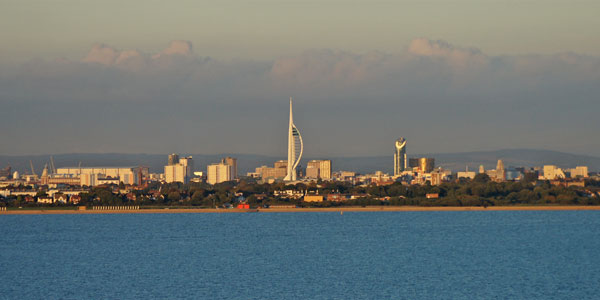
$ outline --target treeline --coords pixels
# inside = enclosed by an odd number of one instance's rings
[[[316,182],[287,185],[281,182],[272,184],[261,184],[251,179],[245,179],[238,182],[226,182],[212,186],[204,183],[193,183],[187,184],[175,183],[165,184],[153,183],[143,189],[133,190],[127,193],[118,193],[124,186],[94,187],[88,192],[82,193],[79,205],[93,206],[102,205],[179,206],[189,206],[206,208],[234,206],[239,202],[248,202],[252,208],[273,205],[289,205],[323,207],[334,206],[410,205],[415,206],[493,206],[516,205],[599,205],[600,181],[587,180],[585,188],[555,186],[546,181],[536,181],[531,177],[519,182],[493,182],[484,173],[471,180],[444,183],[438,186],[427,185],[414,185],[408,186],[398,183],[382,186],[373,185],[365,186],[355,186],[346,182]],[[301,198],[296,199],[280,196],[274,196],[274,191],[292,190],[302,193],[325,195],[332,194],[352,195],[354,199],[340,202],[327,201],[316,203],[304,203]],[[72,203],[41,204],[26,202],[20,197],[0,198],[0,206],[56,206],[75,205]],[[38,196],[45,195],[45,191],[39,191]]]
[[[458,182],[447,182],[438,186],[424,185],[415,185],[407,186],[396,183],[384,186],[352,187],[349,191],[354,194],[366,194],[367,196],[341,203],[320,203],[319,206],[356,205],[404,205],[427,206],[493,206],[516,205],[596,205],[600,204],[598,196],[600,181],[588,180],[589,186],[585,188],[577,187],[565,187],[552,185],[547,181],[533,181],[528,179],[518,182],[492,182],[487,175],[483,174],[472,180],[462,180]],[[325,193],[331,192],[345,188],[335,183],[331,183]],[[427,194],[432,194],[432,198],[428,199]]]

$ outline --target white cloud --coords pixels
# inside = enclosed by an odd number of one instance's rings
[[[479,49],[473,48],[464,48],[456,47],[442,40],[431,40],[423,38],[412,39],[407,50],[408,53],[416,56],[427,57],[441,58],[451,65],[457,67],[463,67],[483,65],[488,63],[488,57],[482,53]]]
[[[148,55],[136,50],[129,49],[123,50],[119,50],[113,47],[100,43],[94,44],[86,56],[80,61],[87,63],[94,63],[109,66],[116,66],[123,69],[132,70],[139,70],[152,64],[167,68],[179,58],[193,58],[193,51],[192,42],[180,40],[171,41],[168,47],[158,53]]]
[[[104,44],[94,44],[91,49],[88,53],[86,57],[81,61],[91,63],[97,63],[105,65],[111,65],[115,63],[115,61],[119,55],[119,51],[114,48]]]
[[[265,62],[245,61],[219,61],[194,54],[191,42],[175,41],[157,53],[147,53],[137,50],[123,50],[97,43],[81,61],[60,60],[49,62],[35,60],[22,65],[0,67],[0,127],[11,128],[13,136],[31,136],[35,140],[37,130],[46,126],[44,117],[58,123],[70,133],[93,140],[83,128],[99,128],[97,140],[106,143],[104,127],[128,134],[148,134],[148,144],[155,137],[150,133],[129,131],[130,117],[135,116],[140,124],[162,124],[191,136],[206,131],[206,138],[211,138],[211,128],[230,128],[231,140],[242,129],[259,132],[273,127],[272,118],[285,118],[285,102],[281,115],[277,106],[293,95],[299,107],[310,107],[320,111],[297,115],[319,130],[329,131],[334,136],[338,131],[353,130],[363,134],[409,129],[415,135],[431,137],[430,133],[450,130],[455,126],[461,130],[474,130],[447,142],[463,145],[480,139],[483,143],[501,140],[510,141],[517,123],[526,132],[536,133],[535,128],[547,130],[598,130],[589,115],[600,109],[597,97],[600,92],[600,58],[573,54],[510,56],[494,57],[472,48],[464,48],[441,41],[414,39],[402,53],[357,53],[335,50],[309,50],[295,56],[284,57]],[[37,110],[38,114],[29,125],[21,118]],[[341,146],[363,147],[338,137]],[[208,119],[206,130],[195,123]],[[471,129],[474,117],[482,129]],[[255,128],[253,124],[265,124],[262,129]],[[499,132],[511,125],[513,131]],[[94,116],[97,110],[103,110],[102,116]],[[72,126],[76,120],[86,126]],[[171,143],[177,143],[176,135],[172,136]],[[315,115],[326,116],[321,119],[312,119]],[[375,143],[379,135],[371,135]],[[69,118],[55,118],[67,114]],[[490,135],[498,138],[485,140]]]
[[[190,41],[178,40],[173,40],[175,41],[171,41],[168,47],[159,53],[156,54],[152,56],[153,59],[157,59],[163,56],[173,55],[177,55],[188,56],[192,55],[193,53],[192,43]]]

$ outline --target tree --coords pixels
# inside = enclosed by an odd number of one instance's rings
[[[483,173],[479,173],[474,177],[473,182],[482,183],[486,183],[490,181],[490,177],[487,174]]]
[[[176,202],[180,200],[181,198],[181,194],[177,191],[171,191],[173,192],[169,192],[167,196],[167,199],[172,202]]]
[[[536,182],[538,178],[538,177],[537,173],[532,172],[529,172],[525,173],[521,181],[525,183],[529,183]]]

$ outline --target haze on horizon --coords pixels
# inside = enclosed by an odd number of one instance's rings
[[[106,152],[145,153],[236,153],[285,155],[287,124],[287,98],[294,96],[295,121],[304,138],[306,156],[391,155],[395,138],[406,136],[410,153],[456,152],[516,148],[534,148],[600,156],[598,112],[600,108],[600,19],[594,14],[600,10],[600,1],[347,1],[126,1],[64,1],[51,3],[46,1],[4,1],[0,15],[0,41],[0,127],[1,154],[91,153]]]

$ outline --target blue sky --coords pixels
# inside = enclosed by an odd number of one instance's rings
[[[1,154],[93,152],[196,153],[259,153],[273,155],[285,153],[288,96],[295,97],[296,122],[305,139],[308,156],[386,155],[393,152],[393,141],[399,136],[406,136],[410,153],[453,152],[510,148],[539,148],[600,156],[600,143],[597,139],[600,83],[600,19],[594,14],[600,10],[599,1],[125,1],[3,1],[0,13],[0,100]]]

